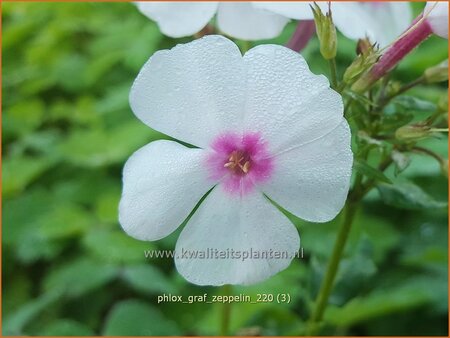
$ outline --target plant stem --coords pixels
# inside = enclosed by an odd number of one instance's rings
[[[348,197],[344,212],[344,217],[339,229],[330,260],[316,301],[314,310],[307,325],[307,335],[311,336],[315,334],[323,317],[338,269],[339,265],[351,228],[359,203],[362,199],[376,184],[376,180],[370,180],[364,184],[362,174],[358,172],[355,178],[353,188]],[[381,171],[386,170],[392,162],[391,156],[387,156],[380,164],[378,168]],[[370,150],[366,149],[360,156],[366,160]]]
[[[429,149],[417,146],[416,146],[412,148],[412,150],[418,153],[426,154],[427,155],[433,158],[441,164],[445,162],[445,161],[441,156]]]
[[[418,78],[401,87],[397,92],[388,97],[384,98],[381,100],[380,100],[382,108],[384,106],[392,100],[392,99],[416,86],[424,83],[425,82],[425,78],[426,77],[422,76]]]
[[[331,82],[333,89],[337,90],[338,88],[337,78],[337,74],[336,63],[335,58],[333,58],[328,60],[329,62],[331,77]]]
[[[339,264],[354,218],[357,208],[357,201],[349,198],[344,211],[344,218],[341,224],[329,263],[317,299],[313,313],[308,324],[307,335],[314,335],[316,331],[318,323],[322,320],[328,301],[338,269]]]
[[[220,334],[221,336],[225,336],[229,335],[229,331],[231,312],[231,303],[226,302],[222,305],[221,320],[221,329]],[[230,285],[224,285],[222,289],[224,295],[229,296],[232,294],[232,286]]]

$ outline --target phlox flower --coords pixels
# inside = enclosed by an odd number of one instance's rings
[[[442,1],[434,2],[432,1],[427,3],[424,10],[424,14],[427,16],[425,20],[429,25],[433,33],[441,37],[448,39],[448,14],[449,10],[448,5],[448,1]]]
[[[338,2],[332,1],[330,5],[334,22],[337,29],[348,38],[356,40],[367,37],[373,43],[377,43],[382,47],[386,46],[397,38],[411,24],[412,16],[412,12],[409,3],[405,2],[389,2],[385,1],[373,2]],[[290,2],[274,1],[272,2],[260,2],[254,3],[254,7],[263,8],[291,19],[302,20],[313,19],[310,7],[313,2]],[[328,11],[329,2],[321,1],[317,3],[324,12]]]
[[[430,35],[435,34],[443,38],[448,38],[448,1],[439,1],[437,2],[427,2],[423,12],[415,19],[413,23],[383,54],[377,63],[357,81],[353,84],[352,89],[358,92],[364,92],[374,83],[390,71],[407,55],[429,37]]]
[[[142,68],[131,89],[130,102],[132,110],[141,121],[157,130],[196,147],[188,147],[177,142],[165,140],[154,141],[135,152],[128,160],[123,171],[123,191],[119,208],[119,220],[124,230],[131,236],[141,240],[158,240],[172,233],[188,216],[201,199],[206,196],[183,229],[176,244],[175,264],[178,271],[190,282],[201,285],[248,284],[259,282],[286,268],[301,245],[297,229],[271,200],[299,217],[312,222],[324,222],[333,219],[344,205],[348,192],[353,157],[350,146],[351,135],[348,124],[344,118],[342,97],[330,88],[326,76],[314,75],[301,55],[279,45],[261,45],[250,50],[243,56],[233,42],[221,36],[210,35],[189,43],[155,53]],[[182,256],[182,252],[196,253],[209,250],[244,252],[288,252],[290,256],[242,259]]]
[[[268,39],[273,38],[279,35],[289,19],[262,9],[256,8],[249,2],[192,2],[188,1],[176,2],[136,2],[138,9],[149,18],[156,21],[161,31],[166,35],[174,38],[192,35],[201,31],[211,20],[216,14],[217,26],[224,33],[232,37],[245,40],[251,40]]]

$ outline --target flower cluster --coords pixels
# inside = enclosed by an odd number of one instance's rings
[[[168,236],[186,221],[176,244],[176,252],[194,252],[208,249],[244,251],[267,250],[290,252],[289,257],[240,260],[175,256],[176,269],[190,282],[201,285],[248,284],[259,282],[286,268],[300,248],[300,238],[296,228],[282,212],[280,207],[298,217],[311,222],[326,222],[336,217],[346,202],[349,191],[353,162],[350,127],[344,116],[344,93],[365,103],[372,97],[363,95],[408,53],[431,34],[448,37],[448,2],[428,3],[420,17],[413,20],[409,4],[404,2],[323,2],[316,4],[304,2],[136,2],[138,9],[157,23],[163,33],[174,38],[200,33],[214,18],[217,29],[230,37],[246,40],[270,39],[278,36],[290,19],[300,21],[288,48],[272,44],[263,44],[242,53],[232,40],[217,34],[205,35],[191,42],[156,52],[142,68],[131,89],[130,104],[133,112],[143,123],[179,141],[155,141],[136,151],[128,160],[123,171],[123,191],[119,209],[119,221],[129,235],[141,240],[153,241]],[[326,76],[312,74],[303,56],[291,49],[301,49],[314,32],[314,19],[322,55],[331,65],[332,89]],[[337,79],[335,59],[337,48],[336,29],[350,39],[358,40],[358,56],[346,70],[341,82]],[[358,186],[353,192],[352,199],[362,198],[373,185],[373,172],[382,177],[376,170],[358,162],[358,166],[368,172],[367,186]],[[427,71],[425,79],[443,80],[441,67]],[[370,129],[381,122],[363,118],[355,127]],[[384,88],[376,105],[382,109],[387,101]],[[355,185],[362,183],[363,176],[357,176]]]
[[[192,35],[201,31],[217,13],[217,28],[225,34],[238,39],[249,40],[271,39],[279,35],[290,19],[299,20],[313,20],[314,17],[310,7],[314,2],[289,2],[278,1],[274,2],[177,2],[136,2],[137,6],[142,13],[157,22],[163,33],[172,37],[179,37]],[[343,3],[335,1],[330,4],[334,22],[339,31],[350,39],[358,39],[369,37],[372,42],[377,43],[384,47],[391,42],[408,27],[412,19],[412,13],[408,2],[347,2]],[[325,11],[329,6],[328,2],[318,2],[319,7]]]

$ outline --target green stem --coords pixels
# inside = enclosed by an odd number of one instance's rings
[[[329,62],[331,77],[331,82],[333,89],[336,89],[336,91],[338,87],[337,78],[337,71],[335,58],[333,58],[328,60]]]
[[[435,132],[449,132],[449,128],[431,128],[430,131]]]
[[[380,102],[380,106],[383,107],[389,103],[392,99],[402,94],[416,86],[424,83],[425,82],[425,78],[426,77],[422,76],[418,78],[403,86],[395,93],[388,97],[384,97]]]
[[[352,225],[357,208],[357,201],[349,198],[345,208],[343,221],[341,224],[329,263],[317,299],[314,311],[307,326],[307,335],[311,336],[314,335],[317,330],[319,324],[323,317],[333,285],[339,265],[340,260]]]
[[[226,302],[222,305],[221,320],[221,327],[220,334],[221,336],[225,336],[229,335],[229,331],[231,312],[231,303]],[[232,293],[232,286],[230,285],[224,285],[222,289],[223,291],[223,295],[230,296]]]
[[[372,189],[377,181],[371,180],[365,184],[363,182],[363,176],[359,171],[356,175],[352,191],[349,194],[344,211],[344,217],[339,229],[330,260],[315,304],[315,307],[307,326],[307,335],[311,336],[315,334],[323,317],[332,289],[339,265],[351,228],[357,210],[358,204],[367,193]],[[380,163],[379,168],[380,172],[386,170],[392,162],[392,158],[388,157]],[[369,154],[370,149],[365,149],[361,154],[361,158],[366,159]]]
[[[416,146],[411,149],[414,151],[420,153],[425,154],[433,158],[437,161],[438,161],[440,165],[446,162],[441,156],[429,149],[417,146]]]

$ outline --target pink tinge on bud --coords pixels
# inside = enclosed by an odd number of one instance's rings
[[[374,77],[378,79],[394,68],[403,58],[422,42],[432,34],[432,30],[427,20],[422,20],[411,27],[414,27],[392,45],[382,56],[379,62],[375,64],[371,71]]]
[[[433,32],[428,20],[422,18],[422,14],[417,18],[416,18],[410,28],[391,46],[387,50],[381,57],[379,61],[370,69],[370,71],[363,76],[353,85],[352,89],[358,92],[363,92],[379,79],[385,75],[391,70],[408,54],[422,42],[430,36]]]
[[[254,190],[255,185],[262,183],[271,177],[273,170],[273,159],[268,152],[267,145],[263,140],[259,133],[249,132],[242,135],[230,132],[218,136],[213,142],[211,146],[211,150],[206,159],[206,163],[209,173],[210,179],[217,181],[221,181],[226,191],[234,195],[239,195],[246,194]]]

